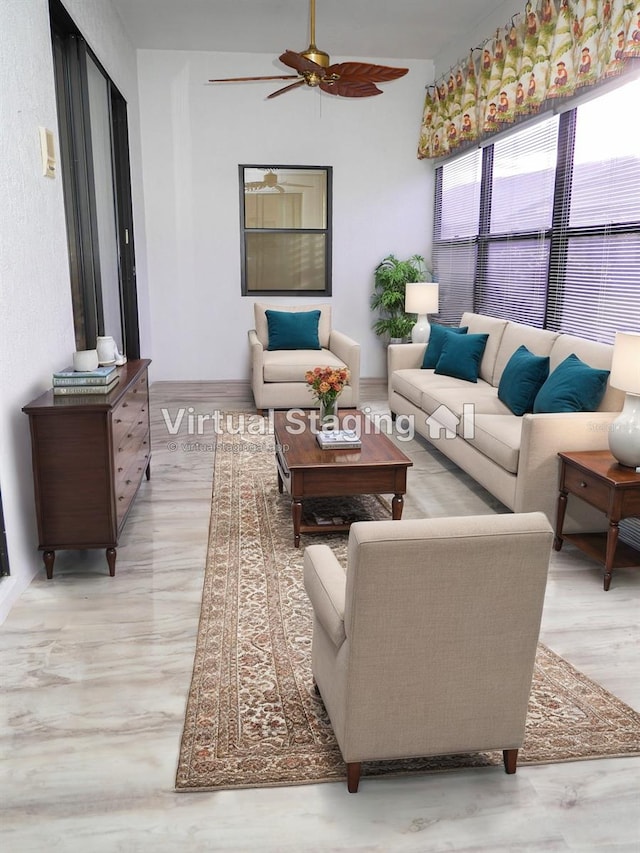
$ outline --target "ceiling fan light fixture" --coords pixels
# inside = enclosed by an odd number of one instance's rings
[[[208,82],[215,83],[279,79],[285,80],[293,78],[294,82],[268,95],[267,100],[276,97],[301,86],[319,87],[322,91],[335,96],[355,98],[368,97],[383,93],[374,83],[392,81],[408,73],[408,68],[398,68],[354,61],[331,64],[330,56],[325,52],[318,49],[315,43],[315,0],[310,0],[310,39],[308,49],[300,53],[289,50],[280,55],[279,60],[297,73],[293,75],[215,79]]]

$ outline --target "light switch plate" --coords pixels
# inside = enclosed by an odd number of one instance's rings
[[[54,140],[53,132],[41,126],[39,130],[41,146],[42,163],[44,176],[54,178],[56,175],[56,162]]]

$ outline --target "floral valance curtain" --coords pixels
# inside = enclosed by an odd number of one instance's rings
[[[640,69],[640,2],[621,0],[539,0],[526,3],[524,14],[517,13],[510,23],[482,45],[471,50],[469,56],[427,90],[418,150],[418,158],[439,158],[482,141],[493,134],[550,107],[560,99],[571,97],[598,83],[632,69]]]

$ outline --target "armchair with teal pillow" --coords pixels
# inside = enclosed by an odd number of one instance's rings
[[[297,408],[317,408],[318,404],[305,380],[305,371],[318,367],[347,368],[351,378],[339,397],[339,405],[344,408],[356,407],[359,401],[360,363],[360,344],[343,333],[331,328],[331,304],[307,304],[298,306],[254,303],[255,328],[248,333],[251,356],[251,386],[257,410]]]

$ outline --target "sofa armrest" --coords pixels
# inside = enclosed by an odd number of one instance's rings
[[[551,522],[554,523],[557,494],[552,488],[558,486],[559,466],[558,453],[564,451],[604,450],[608,448],[608,435],[611,422],[618,416],[619,412],[595,412],[539,414],[524,414],[523,420],[514,512],[526,512],[534,508],[543,510]]]
[[[347,366],[350,372],[350,378],[349,383],[352,389],[354,407],[357,406],[360,398],[359,392],[360,380],[360,363],[361,349],[360,344],[340,331],[332,330],[330,334],[329,344],[329,348],[332,353],[343,361]]]
[[[305,589],[313,607],[315,616],[336,647],[340,647],[346,638],[344,624],[346,577],[345,571],[328,545],[312,545],[305,548],[303,573]]]
[[[387,348],[387,368],[388,390],[388,399],[390,399],[392,390],[391,383],[393,371],[400,369],[416,369],[421,368],[427,345],[426,343],[412,343],[410,344],[389,344]]]
[[[256,330],[251,329],[248,333],[248,337],[251,354],[251,386],[254,397],[255,404],[258,409],[264,409],[261,390],[263,383],[263,358],[264,348],[257,336]]]

